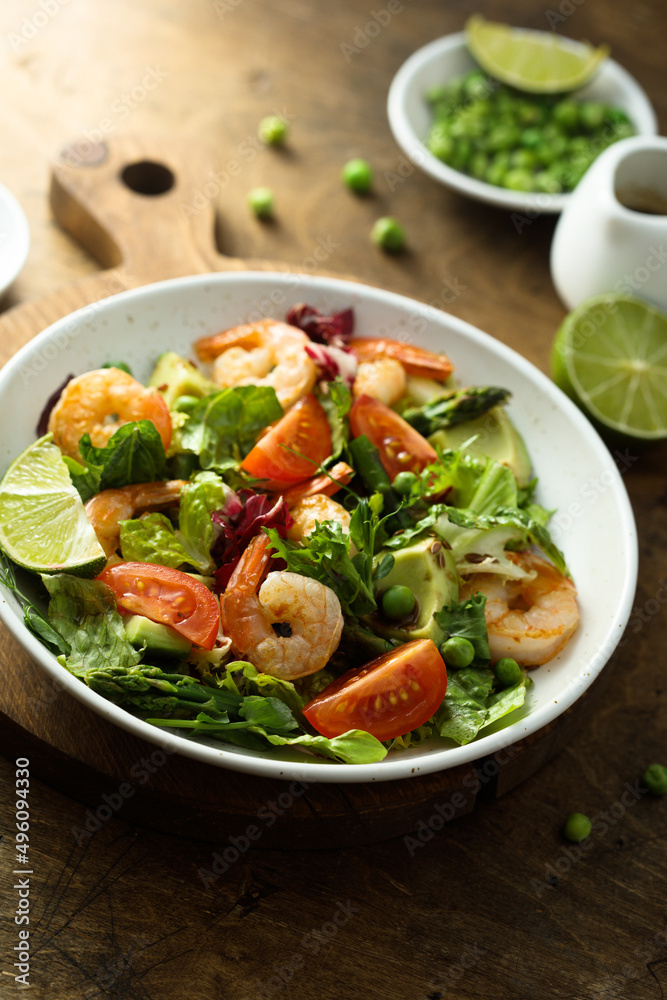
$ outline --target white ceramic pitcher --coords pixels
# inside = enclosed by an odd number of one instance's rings
[[[570,310],[591,296],[608,292],[626,293],[646,299],[667,312],[667,136],[635,136],[612,145],[592,164],[572,194],[556,226],[551,249],[551,275],[559,295]]]

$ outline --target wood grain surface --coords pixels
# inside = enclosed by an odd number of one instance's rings
[[[584,727],[572,732],[564,750],[508,796],[493,798],[505,781],[502,762],[483,776],[474,811],[442,827],[446,796],[416,818],[416,833],[369,846],[305,852],[299,836],[277,849],[259,850],[302,799],[278,802],[269,790],[254,823],[221,829],[218,842],[203,842],[194,809],[177,837],[158,834],[130,820],[126,806],[148,801],[149,769],[169,771],[175,762],[136,758],[123,796],[119,784],[104,788],[94,809],[74,785],[65,796],[33,777],[31,785],[30,873],[31,989],[40,998],[264,998],[497,998],[660,998],[667,988],[665,889],[667,801],[642,795],[636,780],[650,760],[667,762],[664,676],[667,516],[664,451],[617,450],[640,528],[640,582],[628,633]],[[62,147],[143,133],[174,134],[174,148],[207,142],[218,164],[201,195],[217,211],[217,251],[236,258],[276,260],[296,268],[338,271],[433,303],[491,332],[546,370],[551,339],[564,313],[550,282],[547,258],[554,220],[539,216],[519,232],[508,214],[464,200],[408,167],[391,138],[384,111],[388,82],[405,58],[427,40],[459,29],[475,8],[471,3],[428,0],[366,6],[352,0],[217,0],[213,2],[68,0],[9,0],[0,11],[3,146],[0,179],[20,199],[31,222],[32,246],[26,267],[3,302],[6,307],[42,299],[70,282],[92,280],[100,266],[54,224],[48,205],[49,165]],[[544,29],[553,20],[564,34],[611,44],[614,56],[646,89],[666,130],[664,39],[667,17],[659,0],[628,5],[617,0],[545,4],[493,0],[482,8],[486,16]],[[67,763],[8,724],[3,735],[1,881],[3,909],[1,996],[14,996],[17,884],[14,842],[14,761],[29,752],[55,785]],[[385,257],[370,245],[367,233],[377,215],[394,213],[407,227],[410,250],[398,258]],[[376,167],[375,195],[359,201],[339,186],[340,166],[352,155],[365,155]],[[291,139],[285,151],[262,149],[255,140],[257,120],[275,110],[290,118]],[[276,191],[277,221],[266,227],[249,216],[244,194],[261,183]],[[574,808],[595,820],[593,835],[582,847],[567,846],[559,834],[563,819]],[[45,732],[54,711],[68,711],[55,691],[41,699]],[[87,810],[101,818],[98,830],[86,831]],[[39,685],[38,675],[26,665],[25,686]],[[114,247],[107,247],[107,267],[117,264]],[[115,729],[107,753],[118,752]]]

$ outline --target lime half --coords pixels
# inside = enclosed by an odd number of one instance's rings
[[[603,427],[627,438],[647,441],[667,438],[667,315],[641,300],[629,296],[606,294],[585,301],[567,316],[558,331],[553,345],[551,361],[554,381],[591,417]]]
[[[595,48],[585,43],[563,38],[551,33],[525,29],[517,29],[507,25],[488,21],[476,14],[466,24],[466,39],[469,50],[485,71],[502,82],[524,91],[535,93],[559,93],[573,90],[582,86],[590,80],[609,53],[608,46]]]
[[[106,564],[106,556],[87,517],[79,494],[73,485],[59,449],[50,442],[50,434],[35,442],[14,461],[0,484],[0,546],[11,559],[21,566],[38,573],[66,572],[87,577],[95,576]]]

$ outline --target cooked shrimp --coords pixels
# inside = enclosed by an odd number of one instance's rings
[[[286,680],[293,680],[316,672],[324,667],[338,646],[343,628],[343,617],[337,595],[318,581],[290,572],[270,572],[260,587],[261,579],[270,559],[270,554],[267,550],[268,538],[262,535],[254,538],[242,555],[221,598],[221,619],[224,633],[231,638],[235,655],[245,656],[259,671]]]
[[[345,462],[338,462],[325,474],[318,475],[311,479],[282,491],[282,495],[290,508],[299,502],[302,498],[318,495],[332,496],[351,480],[354,475],[354,469]]]
[[[310,341],[304,332],[286,323],[266,318],[255,324],[244,324],[212,336],[199,339],[194,346],[200,361],[213,361],[213,379],[222,387],[250,384],[270,386],[274,388],[281,406],[286,410],[312,390],[317,379],[317,367],[304,348]]]
[[[453,367],[446,355],[434,353],[417,346],[386,338],[353,338],[350,342],[350,346],[357,356],[360,362],[373,361],[381,357],[392,358],[400,362],[406,372],[410,375],[424,376],[439,381],[445,381],[452,373]]]
[[[107,556],[111,557],[117,550],[120,542],[120,521],[131,519],[138,513],[172,505],[179,501],[182,488],[187,484],[185,480],[171,480],[173,481],[144,483],[133,485],[118,489],[107,489],[91,498],[85,506],[86,513]]]
[[[84,434],[89,433],[93,446],[104,447],[114,433],[122,424],[133,421],[148,420],[154,424],[166,450],[171,442],[172,426],[168,408],[157,389],[145,387],[126,372],[116,368],[94,370],[74,378],[66,385],[49,417],[48,429],[53,435],[53,441],[65,455],[80,461],[79,442]]]
[[[476,593],[482,593],[486,596],[485,615],[492,661],[496,661],[503,657],[511,657],[523,666],[532,667],[542,664],[553,658],[563,647],[577,628],[579,619],[575,588],[571,580],[563,575],[550,563],[529,551],[506,554],[530,575],[520,580],[505,580],[494,574],[477,574],[461,588],[460,599],[465,599]]]
[[[353,393],[355,397],[367,395],[379,400],[388,406],[394,405],[406,392],[406,371],[401,362],[392,357],[386,356],[381,356],[373,360],[360,361],[353,385]]]
[[[349,534],[350,514],[340,503],[323,494],[302,497],[295,505],[289,507],[293,522],[287,533],[287,537],[294,541],[300,541],[312,532],[317,522],[335,521],[341,524],[344,533]]]

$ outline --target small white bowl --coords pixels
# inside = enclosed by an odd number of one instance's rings
[[[30,234],[26,216],[18,202],[8,189],[0,184],[0,296],[4,293],[21,271],[27,257],[30,241]]]
[[[525,439],[539,479],[538,501],[559,511],[552,524],[554,539],[563,550],[577,586],[582,617],[580,628],[557,658],[534,671],[526,708],[466,746],[431,745],[393,752],[376,764],[346,765],[289,751],[261,753],[206,739],[185,738],[178,732],[154,727],[104,699],[71,674],[25,628],[22,609],[13,595],[0,586],[0,620],[49,678],[106,719],[137,736],[212,765],[273,778],[341,783],[391,780],[443,770],[490,755],[546,726],[570,707],[592,683],[618,644],[632,609],[637,574],[637,543],[633,516],[622,478],[611,455],[581,411],[540,371],[508,347],[456,317],[394,293],[351,282],[323,277],[262,272],[236,272],[180,278],[135,289],[89,305],[53,324],[23,347],[0,371],[0,426],[12,428],[0,441],[0,475],[35,438],[35,427],[44,403],[69,374],[97,368],[111,356],[124,359],[141,381],[150,376],[156,356],[168,348],[188,356],[194,339],[267,314],[282,317],[296,302],[306,302],[326,312],[354,307],[357,333],[393,338],[449,353],[462,384],[487,384],[507,387],[513,394],[507,410]]]
[[[467,49],[464,33],[457,33],[436,40],[419,49],[402,65],[391,84],[388,97],[388,118],[396,142],[414,164],[440,182],[462,194],[508,210],[559,213],[570,199],[568,194],[553,195],[534,192],[519,192],[492,185],[467,175],[450,167],[433,155],[423,143],[432,123],[432,112],[424,97],[425,92],[469,71],[478,65]],[[639,134],[655,135],[657,131],[656,116],[648,97],[631,75],[612,59],[607,59],[591,82],[575,93],[578,99],[601,101],[619,108],[627,113]]]

